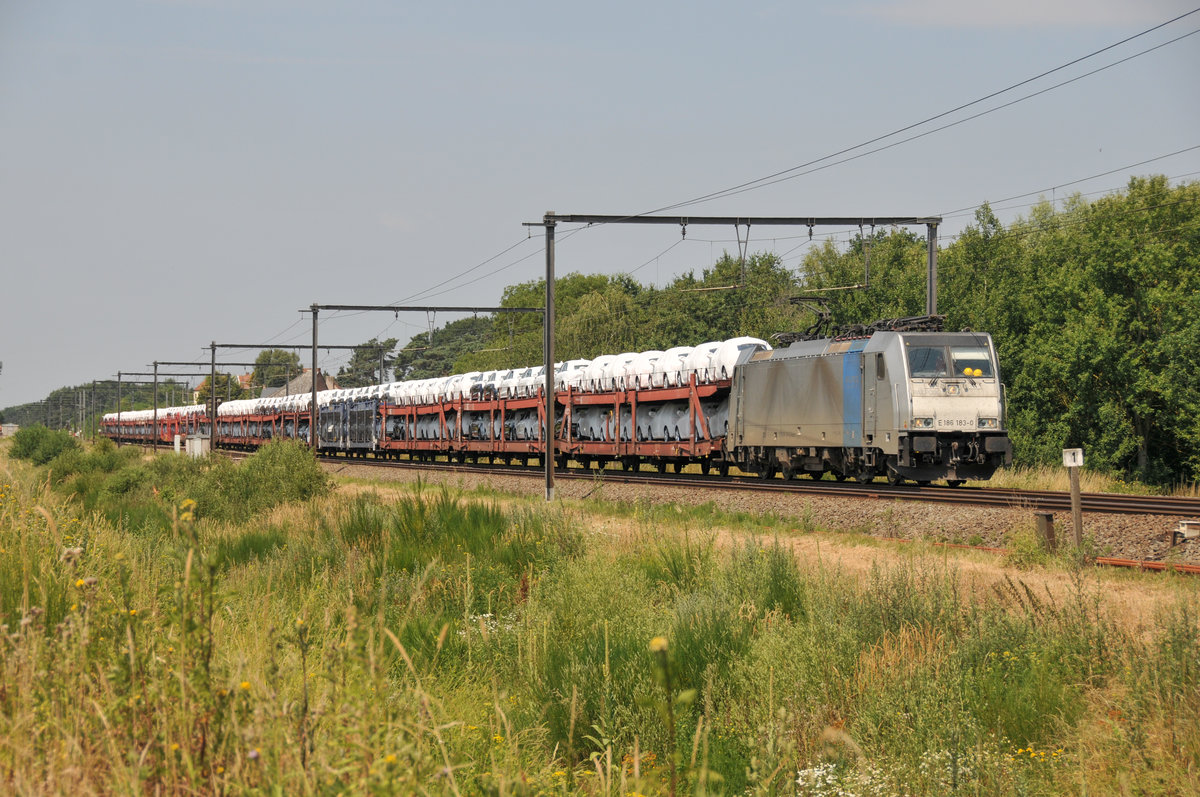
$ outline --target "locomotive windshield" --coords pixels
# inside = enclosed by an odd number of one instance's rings
[[[945,346],[909,346],[908,351],[909,366],[912,378],[926,378],[943,377],[948,376],[946,362]]]
[[[980,378],[993,378],[994,372],[989,348],[979,346],[943,346],[939,345],[921,346],[910,345],[907,350],[911,379],[922,379],[952,377],[964,374],[970,368],[969,375]]]
[[[990,378],[994,375],[989,351],[986,347],[970,346],[952,346],[951,351],[953,362],[953,374],[963,374],[967,368],[972,369],[972,374],[984,378]]]

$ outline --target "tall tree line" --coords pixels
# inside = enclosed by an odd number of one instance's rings
[[[5,422],[18,424],[23,427],[40,424],[54,429],[80,429],[81,407],[83,412],[83,429],[89,429],[94,410],[95,418],[117,410],[118,387],[116,380],[100,380],[95,383],[94,394],[92,383],[54,389],[41,401],[11,406],[3,409]],[[152,408],[154,395],[153,384],[126,382],[120,386],[121,409],[126,410]],[[159,384],[159,407],[166,407],[172,402],[179,404],[192,403],[192,392],[190,387],[176,379],[165,378]]]
[[[1200,481],[1200,183],[1172,186],[1160,176],[1132,179],[1125,190],[1091,201],[1076,195],[1059,206],[1044,201],[1006,228],[986,204],[976,214],[974,223],[939,251],[938,293],[947,328],[991,332],[996,342],[1007,392],[1010,430],[1018,463],[1055,463],[1064,447],[1084,447],[1090,466],[1160,484]],[[867,284],[864,288],[828,292],[834,322],[842,325],[925,313],[926,241],[906,228],[862,233],[843,249],[828,243],[812,247],[793,271],[772,254],[751,255],[745,262],[727,255],[708,268],[683,275],[662,288],[643,286],[630,277],[569,274],[556,281],[556,355],[564,359],[693,344],[745,334],[770,339],[771,333],[806,329],[816,317],[788,300],[801,292]],[[444,373],[528,366],[542,361],[540,316],[494,318],[490,334],[462,353]],[[544,282],[535,281],[506,288],[504,306],[543,306]]]

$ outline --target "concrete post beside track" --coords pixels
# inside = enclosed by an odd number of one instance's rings
[[[1073,541],[1076,548],[1082,546],[1082,522],[1080,476],[1079,472],[1084,463],[1083,449],[1063,449],[1063,464],[1068,470],[1070,480],[1071,502],[1073,530]]]

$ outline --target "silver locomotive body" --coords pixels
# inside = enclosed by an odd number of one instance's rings
[[[741,467],[769,476],[781,470],[785,477],[805,473],[817,476],[825,472],[867,481],[883,474],[895,484],[904,479],[922,482],[943,479],[955,484],[967,479],[988,479],[998,466],[1011,463],[1011,447],[1005,428],[1003,388],[991,336],[977,333],[877,331],[866,337],[811,340],[760,353],[739,367],[732,382],[730,410],[731,424],[728,446]]]

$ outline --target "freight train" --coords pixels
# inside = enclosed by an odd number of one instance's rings
[[[823,337],[785,336],[779,348],[752,337],[556,363],[553,430],[558,467],[572,459],[586,469],[615,464],[633,471],[647,464],[667,473],[690,464],[724,475],[733,467],[765,478],[833,475],[836,479],[963,483],[987,478],[1013,458],[1005,423],[1005,395],[994,345],[987,333],[945,331],[925,320],[898,319]],[[469,373],[318,393],[316,449],[321,453],[357,457],[519,462],[541,460],[546,427],[543,367]],[[209,437],[216,448],[252,449],[278,437],[313,443],[309,394],[228,401],[218,407],[215,427],[204,406],[175,407],[153,410],[105,414],[102,433],[121,443],[171,442],[176,435]]]

